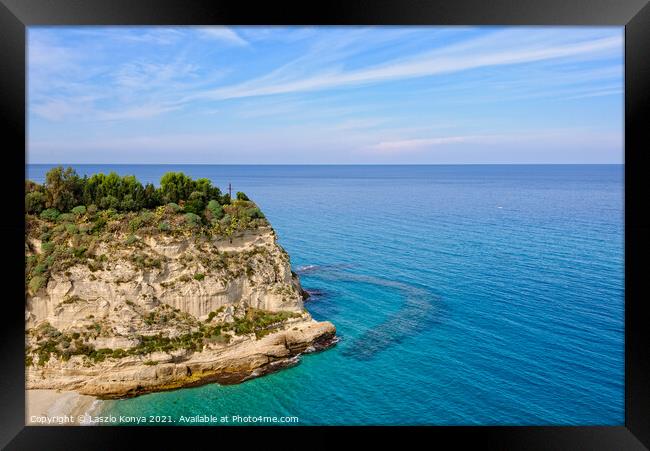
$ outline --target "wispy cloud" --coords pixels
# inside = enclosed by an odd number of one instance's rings
[[[223,26],[213,26],[209,27],[197,27],[196,29],[201,37],[220,41],[240,46],[249,46],[248,42],[231,29]]]
[[[453,149],[455,145],[468,144],[491,150],[495,145],[519,145],[523,149],[532,145],[536,147],[560,141],[572,146],[592,143],[595,137],[603,145],[618,146],[620,137],[617,133],[605,132],[599,130],[579,128],[566,128],[564,129],[530,130],[520,130],[507,133],[479,134],[470,135],[448,136],[381,141],[366,147],[366,151],[379,154],[394,155],[433,151],[438,148]]]
[[[381,152],[406,152],[443,145],[452,144],[471,142],[476,142],[480,140],[485,140],[486,136],[449,136],[447,137],[443,137],[423,139],[411,139],[392,141],[383,141],[369,147],[373,150]]]
[[[98,116],[99,120],[115,121],[118,120],[129,120],[149,118],[173,111],[178,110],[180,106],[154,104],[150,105],[144,105],[126,109],[108,112],[101,112]]]
[[[491,66],[519,64],[614,50],[622,50],[622,37],[614,36],[583,42],[545,47],[534,46],[513,49],[511,45],[501,41],[499,50],[489,50],[485,53],[477,53],[479,45],[473,47],[469,44],[451,47],[463,49],[463,54],[455,55],[448,48],[364,69],[348,71],[326,68],[320,74],[286,80],[286,71],[284,67],[267,76],[243,83],[194,94],[186,100],[201,98],[216,100],[255,96],[292,93],[357,85],[444,74]],[[478,44],[485,45],[480,39]]]

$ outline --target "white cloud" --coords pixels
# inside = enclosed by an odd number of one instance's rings
[[[229,28],[221,26],[216,26],[212,27],[197,27],[197,30],[202,37],[206,39],[212,39],[236,45],[241,46],[249,46],[248,42],[238,35],[236,32]]]
[[[78,104],[74,105],[67,101],[57,99],[34,105],[33,105],[31,109],[35,114],[51,121],[56,121],[60,120],[66,116],[75,113],[80,109]]]
[[[478,144],[480,148],[485,150],[492,149],[494,145],[500,145],[519,146],[522,152],[531,147],[547,146],[550,148],[561,145],[570,147],[583,145],[592,146],[595,142],[600,146],[610,146],[618,149],[621,145],[619,133],[605,132],[587,128],[568,128],[566,129],[552,129],[528,131],[518,131],[510,133],[501,133],[468,135],[446,136],[426,138],[413,138],[390,140],[383,140],[366,147],[366,151],[375,154],[394,155],[410,153],[425,152],[439,148],[447,150],[458,144]]]
[[[450,136],[448,137],[444,137],[421,139],[411,139],[391,141],[383,141],[371,146],[371,149],[381,152],[401,152],[419,150],[441,145],[461,143],[475,141],[485,137],[471,136]]]
[[[602,53],[622,49],[622,37],[616,36],[571,43],[558,43],[554,46],[526,45],[515,42],[506,42],[502,39],[496,49],[484,49],[484,39],[477,40],[478,44],[473,47],[470,42],[396,61],[372,67],[345,72],[335,68],[327,68],[311,76],[296,77],[291,80],[284,68],[277,69],[268,75],[239,84],[202,92],[190,96],[187,100],[200,98],[216,100],[276,94],[284,94],[382,82],[386,81],[444,74],[485,67],[517,64],[556,59],[578,55]],[[503,38],[511,38],[511,33],[504,33]],[[464,50],[457,55],[453,49]],[[286,66],[294,67],[296,63],[290,63]]]
[[[119,120],[142,119],[150,118],[156,116],[172,111],[177,110],[181,107],[177,106],[169,106],[152,104],[154,105],[144,105],[116,111],[98,113],[96,117],[97,119],[111,121]]]
[[[164,27],[152,30],[138,31],[130,33],[115,33],[115,38],[123,40],[138,43],[150,43],[160,45],[167,45],[172,44],[182,37],[182,33],[177,30],[172,28]]]
[[[611,89],[606,89],[594,91],[583,94],[573,96],[565,97],[564,100],[574,99],[578,99],[592,97],[599,97],[613,95],[621,96],[621,101],[623,101],[623,96],[622,98],[623,90],[620,88],[613,88]]]

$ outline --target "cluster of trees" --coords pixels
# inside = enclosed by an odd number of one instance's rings
[[[56,167],[47,172],[45,183],[41,185],[28,180],[26,184],[25,209],[28,214],[39,214],[47,209],[54,209],[60,212],[68,212],[78,206],[87,206],[94,205],[100,209],[113,209],[119,211],[137,211],[171,203],[182,204],[185,212],[200,215],[206,214],[218,219],[223,215],[223,206],[232,203],[229,194],[222,194],[219,188],[212,185],[210,180],[205,178],[194,180],[180,172],[170,172],[163,175],[158,188],[150,183],[143,185],[133,176],[120,176],[114,172],[107,175],[102,173],[81,177],[71,168]],[[236,194],[239,200],[249,200],[245,194],[240,192]]]

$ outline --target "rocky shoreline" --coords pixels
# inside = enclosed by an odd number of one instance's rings
[[[83,389],[77,389],[72,377],[69,384],[61,383],[61,389],[29,388],[26,392],[25,424],[32,426],[66,426],[91,425],[90,419],[101,410],[102,400],[127,398],[153,392],[166,391],[215,383],[226,385],[240,383],[258,377],[264,376],[299,364],[301,355],[327,350],[338,342],[338,337],[327,326],[324,331],[314,339],[310,343],[302,352],[296,352],[303,348],[304,343],[293,342],[290,347],[286,347],[288,354],[275,360],[269,355],[269,362],[251,370],[209,373],[203,373],[200,378],[191,381],[182,377],[164,386],[144,386],[130,390],[127,385],[121,385],[122,391],[115,390],[108,392],[94,390],[96,383],[102,379],[106,380],[115,378],[115,373],[108,371],[85,384]],[[267,346],[271,343],[276,343],[287,337],[280,337],[281,332],[268,336],[262,346]],[[51,382],[34,383],[33,387],[43,386],[52,387]],[[171,374],[180,374],[173,370]],[[175,365],[182,365],[177,361]]]
[[[73,391],[103,399],[116,399],[136,396],[148,393],[202,385],[209,383],[234,384],[294,365],[297,357],[303,354],[327,349],[336,343],[334,326],[328,322],[311,321],[290,324],[292,328],[267,335],[259,340],[248,338],[219,350],[208,350],[187,355],[178,354],[156,355],[160,361],[155,365],[149,365],[141,359],[110,361],[88,367],[78,362],[63,366],[58,364],[42,369],[30,368],[27,373],[27,384],[29,389],[55,389]]]

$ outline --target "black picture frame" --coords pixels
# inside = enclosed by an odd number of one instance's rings
[[[611,450],[650,448],[650,342],[644,305],[650,297],[645,282],[645,260],[649,250],[650,221],[644,218],[645,196],[650,178],[646,174],[650,169],[647,144],[650,140],[647,123],[650,101],[650,6],[646,0],[455,0],[451,1],[379,0],[371,3],[363,0],[346,0],[290,5],[268,2],[253,5],[243,1],[173,0],[0,0],[0,110],[4,141],[2,181],[5,206],[0,228],[4,253],[2,322],[0,344],[3,363],[0,376],[0,445],[9,449],[119,449],[138,442],[152,446],[159,441],[167,450],[174,439],[198,448],[200,438],[218,447],[226,435],[250,446],[266,446],[270,443],[287,444],[297,429],[272,428],[208,427],[199,428],[159,427],[152,431],[150,427],[30,427],[24,425],[25,374],[24,365],[24,304],[18,300],[24,296],[22,260],[24,256],[24,173],[26,137],[25,29],[33,25],[160,25],[209,24],[240,25],[256,24],[271,25],[287,24],[358,25],[372,24],[405,25],[625,25],[625,425],[613,427],[365,427],[353,428],[379,439],[398,431],[409,436],[405,446],[414,446],[418,438],[433,444],[449,440],[457,446],[468,445],[491,449],[604,449]],[[330,434],[351,428],[305,427],[298,431],[314,434],[308,443],[337,445]]]

